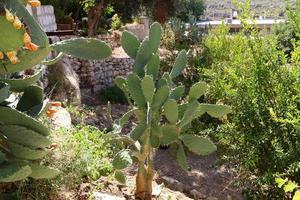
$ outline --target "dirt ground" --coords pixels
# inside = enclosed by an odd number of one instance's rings
[[[160,149],[157,153],[155,164],[156,169],[159,173],[160,177],[166,176],[174,179],[183,184],[183,192],[189,196],[194,198],[194,193],[191,191],[197,191],[199,196],[204,199],[211,198],[222,200],[242,200],[244,199],[241,194],[241,188],[239,188],[234,184],[237,179],[237,174],[233,172],[234,171],[225,165],[220,166],[216,165],[217,157],[216,155],[212,155],[203,157],[198,156],[192,153],[189,153],[188,158],[188,162],[191,167],[191,171],[188,173],[181,169],[178,165],[176,161],[168,151],[166,148],[166,150]],[[173,190],[172,186],[169,187]]]

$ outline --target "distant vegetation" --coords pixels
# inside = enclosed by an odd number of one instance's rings
[[[255,12],[257,16],[276,17],[282,17],[284,16],[285,8],[285,0],[252,0],[252,7]],[[232,0],[226,0],[222,1],[216,0],[205,0],[205,4],[206,8],[205,15],[207,17],[218,19],[222,19],[230,16],[231,12],[231,9],[235,7],[234,6],[232,2]],[[295,1],[293,0],[289,0],[293,2]]]

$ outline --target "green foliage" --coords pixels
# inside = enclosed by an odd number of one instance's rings
[[[196,18],[198,20],[203,13],[205,9],[203,0],[175,0],[174,3],[175,4],[174,6],[176,9],[175,14],[176,12],[176,17],[186,22],[189,21],[190,17],[192,16]]]
[[[61,172],[61,176],[57,178],[64,184],[72,188],[77,186],[78,183],[81,183],[82,178],[86,177],[90,180],[96,180],[102,176],[109,175],[112,171],[112,166],[111,159],[114,157],[113,148],[105,139],[106,133],[101,131],[96,127],[84,125],[79,125],[70,130],[60,129],[55,132],[55,142],[60,144],[58,151],[53,156],[59,158],[59,162],[53,162],[51,157],[47,158],[51,164],[51,166],[60,170]]]
[[[300,198],[300,192],[299,188],[300,189],[299,185],[295,182],[290,180],[288,180],[288,178],[283,179],[278,177],[279,178],[275,178],[275,181],[278,187],[283,189],[285,193],[289,194],[293,194],[293,196],[292,200],[299,200]]]
[[[0,182],[10,182],[19,181],[29,177],[37,179],[48,178],[52,178],[59,173],[57,171],[39,164],[40,160],[49,153],[49,148],[50,144],[48,128],[35,118],[44,112],[48,107],[47,100],[44,100],[43,89],[35,85],[41,74],[41,68],[33,76],[22,79],[25,74],[22,70],[31,69],[36,70],[35,66],[40,64],[52,50],[88,59],[101,59],[110,56],[111,52],[110,48],[104,43],[98,40],[92,39],[81,39],[69,40],[49,45],[47,36],[43,31],[40,26],[25,8],[25,3],[18,0],[3,0],[0,5],[0,52],[1,56],[0,63],[0,142],[1,161],[0,168],[1,173],[0,178]]]
[[[159,145],[174,145],[178,147],[175,151],[178,151],[177,156],[181,166],[186,170],[188,169],[184,148],[180,145],[184,144],[192,151],[200,155],[206,155],[215,151],[216,147],[209,139],[200,137],[193,135],[184,135],[181,133],[183,128],[191,123],[192,120],[202,115],[206,112],[214,116],[225,115],[231,111],[225,106],[219,105],[210,105],[218,107],[211,107],[208,105],[201,104],[196,100],[205,93],[208,88],[207,85],[202,82],[196,84],[190,89],[190,94],[187,98],[191,101],[187,105],[185,101],[177,102],[183,94],[184,87],[178,87],[173,83],[173,79],[178,76],[185,67],[187,63],[187,54],[185,50],[181,51],[178,55],[170,74],[166,72],[157,80],[159,65],[159,59],[157,52],[162,32],[159,23],[154,23],[151,27],[149,38],[146,38],[140,45],[136,54],[134,68],[134,72],[129,74],[126,81],[122,78],[117,78],[116,83],[123,91],[129,95],[130,105],[133,105],[135,111],[125,114],[124,116],[115,127],[119,127],[111,135],[112,141],[129,141],[127,137],[116,135],[125,124],[123,119],[127,119],[133,112],[138,120],[136,125],[130,134],[131,139],[136,142],[130,142],[130,145],[126,146],[125,150],[121,150],[116,156],[114,164],[115,168],[122,169],[133,162],[137,162],[139,167],[139,172],[146,170],[147,179],[141,178],[142,174],[138,173],[137,178],[137,188],[144,187],[143,191],[138,191],[146,195],[152,186],[148,184],[153,178],[152,172],[153,168],[152,163],[152,157],[155,153],[156,149]],[[129,43],[125,40],[132,40],[132,35],[125,32],[122,38],[125,50],[129,48]],[[146,183],[142,187],[139,182],[140,178]],[[147,166],[147,170],[143,168],[145,163]],[[182,115],[178,114],[181,107]],[[144,200],[145,196],[138,196]],[[164,120],[164,115],[168,120]],[[131,159],[132,156],[137,159]],[[131,55],[135,55],[134,51]]]
[[[112,30],[117,30],[121,28],[122,24],[122,22],[120,18],[116,13],[112,18],[111,26]]]
[[[127,54],[129,56],[132,58],[135,58],[137,54],[140,43],[137,37],[130,32],[126,31],[124,31],[121,38],[121,43],[124,50]]]
[[[221,139],[221,143],[230,149],[232,160],[236,162],[248,176],[256,176],[251,181],[253,187],[249,198],[276,199],[283,199],[282,193],[275,189],[273,181],[276,174],[280,174],[285,173],[294,180],[299,181],[298,151],[299,147],[298,141],[300,136],[299,127],[299,79],[300,73],[298,64],[292,62],[288,63],[286,59],[285,52],[278,48],[277,38],[272,35],[261,35],[253,27],[245,26],[244,31],[234,35],[229,34],[229,29],[224,25],[212,30],[204,40],[205,49],[202,61],[205,68],[204,75],[210,86],[210,92],[208,98],[208,102],[220,102],[231,105],[234,113],[227,120],[230,122],[217,130],[216,138]],[[219,109],[210,106],[207,110],[210,115],[218,117],[215,112]],[[291,54],[295,54],[292,50]]]
[[[109,102],[107,101],[114,103],[119,103],[123,104],[127,103],[127,101],[126,96],[125,96],[123,91],[117,87],[116,86],[112,86],[110,87],[109,87],[100,91],[100,94],[99,92],[98,96],[101,101]]]
[[[118,152],[114,158],[112,163],[114,168],[117,169],[123,169],[127,167],[133,163],[132,159],[130,155],[130,151],[128,150],[123,150],[119,152]]]

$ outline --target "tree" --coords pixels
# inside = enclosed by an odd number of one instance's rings
[[[91,36],[95,36],[96,30],[98,26],[100,19],[103,13],[105,0],[82,0],[82,5],[84,6],[84,10],[87,12],[88,16],[88,36],[93,37]]]
[[[174,0],[175,13],[176,17],[177,17],[183,21],[187,22],[191,16],[195,17],[196,19],[200,17],[203,13],[205,9],[203,0]]]

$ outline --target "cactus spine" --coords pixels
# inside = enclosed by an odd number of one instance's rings
[[[125,52],[131,57],[135,59],[132,73],[128,75],[127,79],[118,76],[115,81],[116,85],[120,87],[128,98],[130,105],[133,105],[132,110],[126,113],[116,124],[117,129],[110,134],[111,140],[123,143],[126,150],[123,150],[115,156],[113,164],[118,169],[115,176],[120,182],[124,182],[124,177],[120,171],[135,161],[139,167],[136,176],[136,188],[135,195],[137,199],[148,200],[152,198],[152,182],[154,174],[153,161],[157,148],[161,145],[171,145],[175,147],[176,158],[180,166],[186,171],[189,169],[186,157],[185,147],[191,151],[199,155],[207,155],[215,151],[216,147],[209,139],[194,135],[188,135],[182,134],[182,130],[189,126],[192,120],[206,113],[210,114],[214,117],[221,117],[230,112],[230,107],[223,105],[202,104],[198,102],[199,98],[204,95],[208,88],[207,84],[203,82],[197,83],[191,87],[189,94],[185,99],[183,96],[185,90],[183,86],[176,87],[172,80],[180,74],[187,64],[187,52],[184,50],[180,52],[170,73],[165,72],[162,77],[158,77],[159,71],[159,61],[158,50],[162,32],[162,27],[158,22],[151,25],[149,37],[146,37],[142,43],[139,43],[136,37],[132,34],[125,31],[122,36],[122,46]],[[139,121],[128,136],[120,134],[122,128],[134,113]]]

